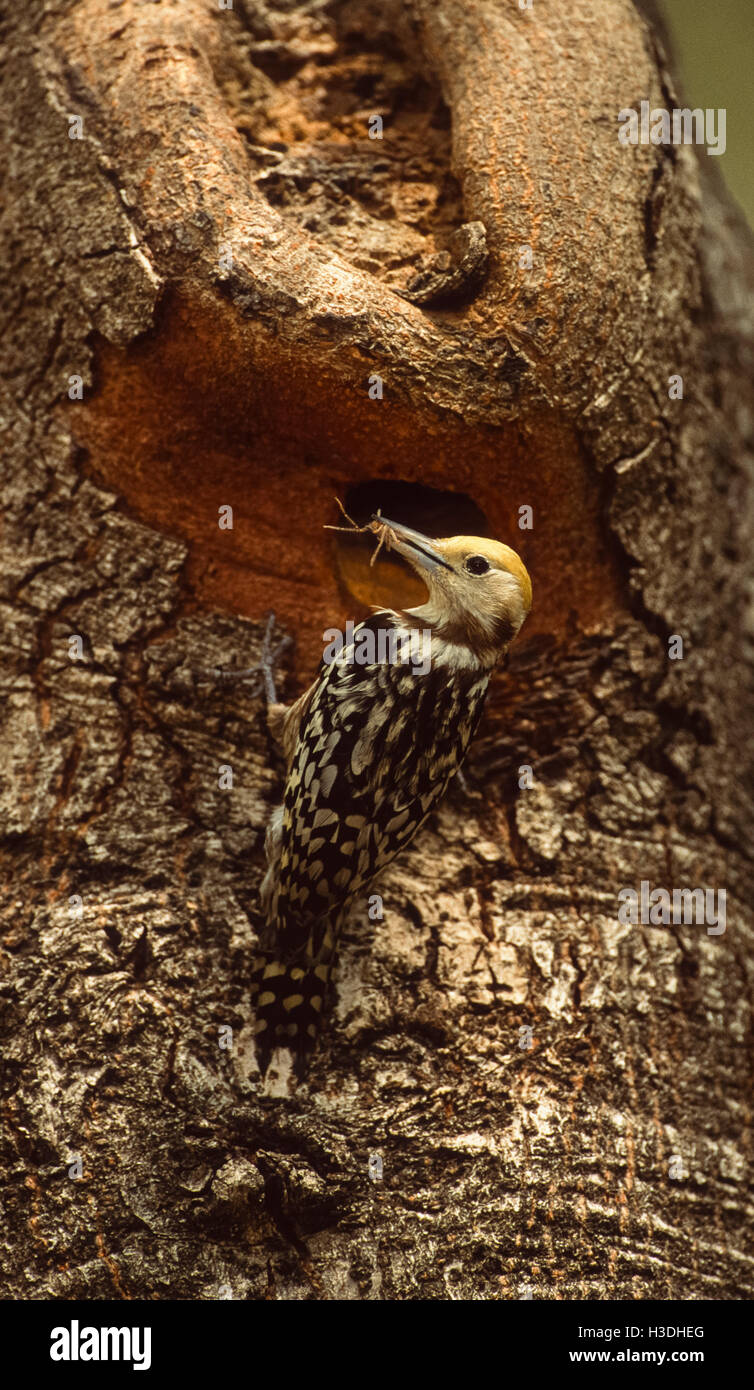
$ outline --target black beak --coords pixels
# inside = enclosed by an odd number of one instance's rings
[[[452,567],[442,556],[433,542],[423,534],[380,515],[373,514],[372,521],[388,527],[391,533],[391,545],[418,569],[430,572],[442,567],[452,571]]]

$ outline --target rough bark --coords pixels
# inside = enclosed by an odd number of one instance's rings
[[[641,100],[677,106],[656,26],[627,0],[518,6],[483,0],[271,5],[248,0],[222,12],[207,0],[51,0],[5,12],[4,339],[2,837],[2,1293],[4,1297],[307,1298],[748,1298],[754,1290],[750,1237],[751,911],[750,799],[752,246],[747,231],[691,148],[620,147],[616,112]],[[356,905],[343,949],[333,1018],[307,1082],[289,1101],[259,1097],[247,989],[266,818],[280,791],[280,764],[251,688],[196,679],[199,667],[254,664],[268,607],[296,642],[281,681],[292,698],[314,668],[322,628],[357,613],[365,575],[320,527],[349,487],[398,479],[472,499],[495,534],[522,549],[534,581],[535,611],[495,688],[462,785],[383,881],[384,921]],[[484,284],[458,307],[413,306],[397,294],[419,259],[469,220],[484,222],[491,260]],[[617,892],[640,884],[726,888],[728,927],[620,925]],[[519,505],[534,507],[534,530],[518,532]],[[217,528],[219,505],[234,506],[234,531]],[[386,118],[382,142],[367,136],[372,113]],[[684,636],[684,659],[668,660],[671,634]],[[384,378],[384,400],[368,398],[371,374]],[[668,397],[671,374],[684,376],[683,400]],[[83,117],[83,140],[69,139],[69,115]],[[68,398],[71,376],[84,377],[83,401]],[[217,786],[222,764],[233,766],[233,791]],[[520,765],[532,765],[535,786],[519,788]]]

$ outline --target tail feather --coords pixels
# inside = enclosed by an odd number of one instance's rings
[[[299,1077],[303,1075],[319,1034],[333,969],[335,949],[334,933],[327,933],[333,942],[326,951],[321,948],[316,959],[281,960],[273,950],[258,956],[253,965],[251,991],[256,1017],[255,1029],[257,1057],[261,1071],[265,1074],[274,1049],[287,1048],[293,1056],[295,1071]]]

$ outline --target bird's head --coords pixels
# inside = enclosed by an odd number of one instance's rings
[[[405,558],[427,586],[429,597],[427,603],[408,611],[410,616],[431,627],[440,638],[458,647],[466,647],[481,664],[492,665],[501,656],[520,629],[531,607],[532,589],[528,573],[518,554],[505,544],[490,539],[466,536],[432,539],[403,525],[378,516],[371,523],[376,532],[383,526],[385,544]]]

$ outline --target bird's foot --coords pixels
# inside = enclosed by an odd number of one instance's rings
[[[291,645],[292,639],[290,635],[286,635],[275,644],[273,640],[273,635],[275,631],[275,615],[272,609],[269,613],[259,661],[256,668],[260,674],[267,701],[271,705],[277,703],[277,698],[273,672],[277,661],[282,653]]]
[[[292,639],[290,635],[286,635],[276,643],[274,639],[275,627],[275,614],[271,610],[268,615],[259,661],[251,667],[238,669],[217,667],[198,668],[197,673],[208,677],[227,682],[255,679],[254,695],[263,690],[268,704],[276,704],[277,698],[274,677],[274,668],[283,651],[290,646]]]

